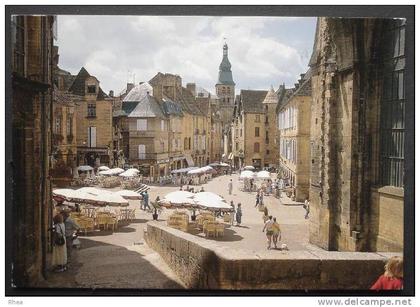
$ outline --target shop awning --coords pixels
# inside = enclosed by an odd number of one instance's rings
[[[194,166],[194,162],[191,155],[190,154],[186,154],[185,157],[186,160],[189,167],[190,165],[190,167]]]

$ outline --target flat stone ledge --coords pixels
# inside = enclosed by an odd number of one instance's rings
[[[402,254],[389,253],[332,252],[310,247],[305,251],[261,251],[255,252],[242,249],[236,249],[220,246],[218,242],[195,236],[169,227],[161,223],[152,221],[147,223],[147,231],[146,240],[150,247],[157,251],[189,289],[228,289],[232,290],[249,289],[273,289],[320,290],[327,289],[331,290],[352,289],[368,289],[383,271],[385,263],[389,257]]]

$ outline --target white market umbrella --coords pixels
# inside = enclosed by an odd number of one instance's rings
[[[112,192],[105,190],[98,189],[90,187],[85,187],[77,190],[65,189],[57,189],[53,190],[53,195],[58,196],[64,197],[67,201],[71,202],[95,204],[101,203],[102,204],[108,204],[121,205],[123,206],[128,205],[128,201],[116,194]]]
[[[113,176],[118,175],[124,172],[124,170],[120,168],[112,168],[114,169],[110,169],[105,171],[100,171],[99,173],[100,175]]]
[[[126,199],[140,199],[141,197],[140,193],[130,190],[121,190],[114,193],[118,195]]]
[[[187,191],[176,191],[167,194],[164,197],[159,203],[165,206],[183,207],[184,206],[190,207],[195,205],[195,201],[192,198],[195,194]]]
[[[76,190],[77,192],[81,192],[87,201],[91,201],[93,203],[100,203],[112,205],[127,206],[129,205],[128,201],[121,196],[113,192],[107,190],[99,189],[91,187],[85,187],[80,189]]]
[[[83,165],[78,167],[78,171],[89,171],[93,170],[93,167],[92,167],[88,165]]]
[[[205,200],[206,201],[223,201],[223,198],[220,196],[212,192],[198,192],[200,193],[193,194],[193,196],[192,198],[197,201]]]
[[[248,170],[252,171],[256,169],[255,168],[254,166],[246,166],[245,165],[244,170]]]
[[[227,211],[231,211],[233,210],[231,206],[225,202],[223,198],[216,194],[211,192],[201,192],[194,195],[193,198],[199,208],[201,209],[213,211],[218,210]]]
[[[248,179],[253,178],[255,177],[255,173],[251,171],[247,170],[243,171],[242,171],[240,175],[240,177],[241,179],[248,178]]]
[[[257,178],[260,179],[271,179],[270,173],[267,171],[261,171],[257,173]]]
[[[105,166],[100,166],[98,169],[98,171],[106,171],[110,169],[109,167]]]
[[[205,172],[206,171],[201,168],[197,168],[199,169],[194,169],[187,172],[187,174],[192,175],[201,174]]]
[[[119,174],[119,176],[124,177],[138,177],[139,171],[134,171],[134,169],[130,169],[124,172]]]
[[[210,166],[206,166],[204,167],[203,167],[196,169],[191,170],[186,173],[192,175],[197,174],[203,174],[207,172],[211,172],[215,170]]]
[[[140,170],[139,170],[135,168],[130,168],[125,171],[127,171],[135,173],[140,173]]]
[[[69,189],[54,189],[53,192],[53,196],[57,196],[66,199],[67,201],[71,201],[69,200],[77,197],[75,196],[78,196],[78,193],[75,191],[77,190]]]

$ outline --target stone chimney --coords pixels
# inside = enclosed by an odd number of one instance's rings
[[[109,96],[112,97],[114,97],[114,91],[112,90],[109,91]]]
[[[186,85],[187,91],[188,89],[195,98],[196,95],[196,84],[194,83],[187,83]]]
[[[134,88],[134,83],[127,83],[126,92],[127,95],[131,90],[132,89]]]

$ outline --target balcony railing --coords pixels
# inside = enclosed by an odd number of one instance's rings
[[[130,130],[129,133],[129,137],[155,137],[157,131],[151,130],[140,131],[136,130]]]

